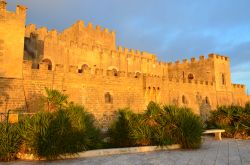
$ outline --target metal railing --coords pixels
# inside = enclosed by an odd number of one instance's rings
[[[31,113],[23,111],[17,111],[19,110],[13,111],[14,110],[10,110],[6,113],[0,113],[0,122],[17,122],[21,119],[23,119],[27,117],[31,117],[36,113]]]

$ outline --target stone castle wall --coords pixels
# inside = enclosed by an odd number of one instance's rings
[[[45,27],[38,28],[33,24],[29,25],[25,27],[25,7],[17,7],[17,12],[11,14],[15,17],[6,16],[6,3],[0,1],[0,34],[0,43],[10,43],[0,47],[3,59],[0,63],[1,68],[0,73],[0,112],[5,112],[10,109],[23,109],[29,112],[36,112],[42,107],[41,99],[45,91],[45,87],[61,91],[69,95],[70,100],[85,106],[87,110],[94,114],[100,123],[107,123],[114,117],[114,113],[120,108],[129,107],[136,112],[141,113],[150,101],[154,101],[163,104],[171,104],[190,107],[198,114],[202,114],[215,108],[219,105],[230,105],[232,104],[243,105],[250,100],[244,85],[236,84],[231,84],[230,63],[230,58],[214,54],[209,54],[208,58],[200,56],[199,60],[192,58],[189,60],[186,59],[181,62],[170,63],[158,61],[156,55],[127,48],[116,47],[115,39],[115,33],[96,25],[95,29],[91,23],[85,26],[83,22],[79,21],[67,29],[61,32],[54,30],[49,30]]]
[[[195,113],[200,114],[200,110],[205,108],[215,109],[217,105],[228,105],[232,103],[242,105],[246,102],[244,90],[244,86],[240,85],[233,85],[234,90],[233,93],[229,92],[218,92],[215,90],[216,86],[213,82],[205,81],[191,81],[187,79],[182,80],[174,79],[170,79],[166,77],[161,77],[156,75],[136,74],[131,72],[127,73],[120,71],[116,74],[114,71],[97,69],[93,70],[91,69],[83,73],[78,73],[77,67],[71,67],[71,71],[64,73],[64,65],[56,65],[54,70],[48,70],[48,63],[40,63],[39,69],[32,69],[32,61],[24,61],[23,65],[24,66],[23,73],[24,75],[23,79],[15,79],[1,78],[0,88],[2,96],[0,102],[0,106],[1,112],[5,112],[10,109],[23,109],[29,112],[36,112],[40,110],[43,104],[42,105],[41,99],[45,92],[45,87],[61,91],[69,95],[70,100],[85,106],[89,112],[93,113],[98,120],[103,124],[106,124],[113,119],[115,112],[120,108],[124,108],[129,107],[137,113],[143,112],[149,101],[154,101],[163,104],[172,104],[182,106],[192,107]],[[112,100],[111,102],[105,102],[105,96],[108,92],[111,96]]]

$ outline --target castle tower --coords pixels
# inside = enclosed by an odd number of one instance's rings
[[[24,42],[25,28],[26,14],[26,7],[18,5],[16,7],[16,11],[14,12],[7,11],[6,6],[7,8],[7,2],[3,0],[0,0],[0,77],[17,78],[21,78],[22,76],[22,66],[23,60]]]
[[[209,58],[213,60],[214,62],[214,76],[216,84],[216,91],[231,91],[231,80],[230,63],[230,59],[228,57],[222,56],[215,54],[209,54]]]

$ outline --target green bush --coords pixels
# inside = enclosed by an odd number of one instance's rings
[[[132,122],[135,115],[133,112],[128,109],[119,109],[117,113],[117,120],[113,122],[108,130],[108,135],[110,138],[110,142],[112,147],[126,147],[133,146],[133,144],[132,140],[129,135],[130,127],[131,122]]]
[[[160,105],[152,102],[148,106],[146,111],[142,114],[136,114],[126,109],[118,111],[118,116],[117,120],[113,123],[109,130],[109,134],[112,144],[119,147],[138,146],[159,145],[163,146],[175,143],[181,144],[183,148],[199,148],[201,144],[201,135],[203,131],[203,126],[201,120],[201,118],[191,112],[190,109],[184,108],[178,108],[174,106],[166,106],[162,109]]]
[[[42,112],[38,113],[29,119],[26,119],[23,124],[24,129],[23,134],[24,144],[25,148],[25,152],[29,152],[35,155],[40,158],[44,157],[49,160],[54,159],[67,154],[76,154],[77,152],[84,151],[90,149],[99,148],[101,143],[100,135],[100,131],[94,125],[94,120],[92,116],[85,111],[83,107],[71,104],[67,108],[56,111],[52,113],[48,112]]]
[[[19,150],[21,143],[20,129],[18,124],[14,124],[0,123],[0,160],[4,161],[8,161],[16,159],[16,155]]]
[[[166,122],[169,132],[170,137],[171,135],[171,139],[174,143],[181,144],[182,148],[199,148],[201,144],[202,141],[201,136],[203,131],[203,127],[201,118],[193,113],[190,108],[180,108],[173,106],[164,106],[164,110],[168,119],[167,120],[167,124]]]
[[[83,142],[85,151],[86,150],[95,149],[101,148],[103,144],[102,141],[102,135],[100,129],[95,126],[95,120],[93,115],[87,112],[83,106],[72,104],[70,104],[65,111],[71,122],[73,128],[77,130],[77,131],[81,133],[81,135],[75,135],[81,139],[78,140]],[[79,151],[83,151],[81,148]]]
[[[249,104],[246,104],[245,108],[240,106],[222,106],[218,107],[216,111],[211,112],[211,114],[210,118],[208,122],[208,128],[218,128],[225,129],[226,131],[223,135],[223,136],[233,138],[245,138],[250,135],[250,113]]]

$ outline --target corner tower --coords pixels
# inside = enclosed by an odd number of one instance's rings
[[[22,76],[22,69],[24,45],[25,26],[26,16],[26,8],[25,6],[17,5],[16,7],[16,11],[14,12],[7,11],[6,6],[7,8],[7,2],[3,0],[0,0],[0,77],[17,78],[21,78]]]

